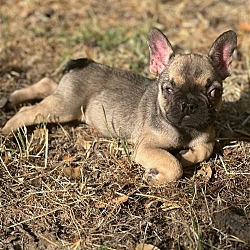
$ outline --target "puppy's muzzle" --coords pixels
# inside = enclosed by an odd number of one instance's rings
[[[192,114],[196,112],[194,111],[198,108],[198,104],[196,103],[192,100],[188,101],[183,101],[181,104],[181,110],[183,114],[183,115],[188,116],[186,115],[190,115]]]

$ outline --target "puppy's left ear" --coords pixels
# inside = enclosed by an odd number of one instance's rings
[[[209,52],[209,57],[211,58],[214,65],[217,70],[222,77],[224,79],[230,75],[230,65],[232,61],[232,56],[234,51],[237,46],[237,36],[235,32],[231,30],[225,32],[218,37],[213,44]]]
[[[148,43],[150,54],[150,64],[149,69],[151,73],[157,76],[162,73],[163,70],[169,65],[171,57],[174,56],[174,52],[172,47],[166,36],[159,30],[155,28],[148,34]]]

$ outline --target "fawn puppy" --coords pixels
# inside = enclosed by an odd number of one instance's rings
[[[154,184],[162,184],[177,180],[182,176],[183,168],[205,160],[212,154],[214,143],[214,136],[213,123],[220,108],[222,97],[222,81],[229,76],[229,67],[232,60],[232,54],[237,45],[237,37],[234,31],[228,31],[220,35],[212,45],[208,55],[192,54],[175,54],[171,45],[166,36],[159,29],[153,29],[148,36],[148,42],[150,54],[150,72],[155,75],[156,79],[150,79],[130,72],[109,67],[84,58],[70,61],[67,67],[68,73],[64,75],[59,84],[47,78],[43,79],[39,82],[26,88],[13,92],[7,101],[15,104],[34,98],[44,98],[41,102],[33,106],[24,107],[6,123],[1,132],[6,135],[22,126],[26,126],[43,122],[67,122],[72,120],[81,119],[94,128],[103,136],[109,137],[121,136],[127,139],[132,139],[135,146],[134,159],[146,169],[145,174],[146,180]]]

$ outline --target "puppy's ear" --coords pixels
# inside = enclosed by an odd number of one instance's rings
[[[232,61],[232,56],[234,51],[237,46],[237,36],[235,32],[231,30],[230,30],[226,32],[225,32],[218,37],[213,44],[209,52],[209,57],[211,58],[214,65],[223,79],[230,75],[230,65]]]
[[[172,47],[166,36],[159,30],[155,28],[148,34],[148,43],[150,54],[150,64],[149,69],[151,73],[157,76],[158,75],[162,73],[162,72],[168,65],[172,56],[174,56],[174,52]]]

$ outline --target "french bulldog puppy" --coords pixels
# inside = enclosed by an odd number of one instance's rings
[[[150,72],[155,75],[156,79],[151,79],[126,71],[109,67],[95,62],[89,59],[79,59],[70,61],[67,67],[68,73],[64,75],[59,84],[47,78],[43,79],[39,82],[26,88],[13,92],[10,96],[8,101],[13,104],[36,98],[44,98],[41,102],[33,106],[24,107],[6,123],[2,130],[4,136],[21,127],[46,122],[67,122],[73,120],[80,119],[96,129],[104,137],[122,137],[128,140],[132,140],[135,146],[134,159],[145,168],[145,179],[153,184],[162,184],[180,179],[183,173],[183,168],[203,161],[209,158],[213,150],[214,142],[214,133],[213,124],[221,105],[222,97],[222,82],[229,74],[232,55],[237,45],[237,36],[235,32],[230,30],[222,34],[216,39],[207,55],[193,54],[175,54],[173,48],[165,35],[159,29],[153,29],[148,36],[148,42],[150,54]]]

